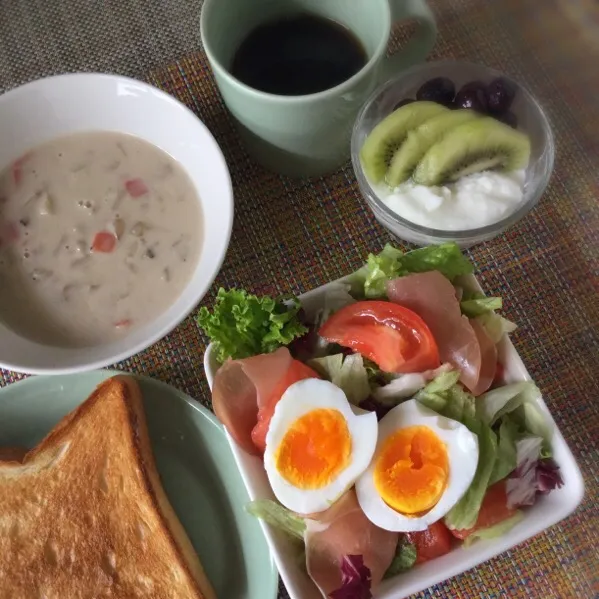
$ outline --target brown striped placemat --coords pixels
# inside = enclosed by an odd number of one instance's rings
[[[597,11],[592,3],[563,0],[484,2],[473,0],[437,0],[432,3],[440,28],[439,40],[432,58],[463,58],[498,68],[525,83],[547,108],[556,135],[557,157],[553,180],[538,207],[527,218],[504,235],[469,252],[487,293],[503,295],[506,315],[521,326],[512,337],[530,373],[543,390],[545,399],[584,472],[587,497],[573,516],[526,543],[481,566],[416,596],[420,597],[592,599],[599,598],[599,480],[596,469],[599,464],[599,144],[599,56]],[[349,165],[328,177],[312,181],[291,180],[267,172],[251,162],[240,143],[216,89],[203,52],[198,49],[164,67],[151,70],[146,79],[180,99],[199,115],[220,142],[231,170],[235,191],[236,213],[232,242],[223,268],[205,304],[210,304],[218,285],[243,287],[258,293],[300,293],[350,272],[359,266],[368,252],[380,249],[391,238],[374,220],[362,199]],[[206,341],[190,316],[175,332],[148,350],[116,366],[123,369],[144,373],[172,384],[209,406],[210,400],[201,364]],[[104,54],[96,62],[56,61],[54,54],[43,64],[64,65],[60,70],[79,70],[90,64],[132,75],[146,61],[142,53],[154,42],[156,57],[165,53],[164,40],[177,37],[171,22],[132,57],[119,55],[111,62]],[[159,9],[166,20],[169,4],[176,4],[182,39],[172,45],[175,53],[194,46],[181,2],[167,2]],[[24,73],[14,66],[15,75],[4,86],[46,73],[32,69]],[[145,9],[138,0],[125,9],[109,1],[103,9],[116,13]],[[0,385],[19,379],[19,375],[0,371]],[[125,51],[118,38],[119,53]],[[194,3],[193,18],[200,3]]]

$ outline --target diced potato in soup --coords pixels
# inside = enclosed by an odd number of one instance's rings
[[[202,243],[203,229],[200,203],[193,185],[183,168],[165,152],[136,137],[114,132],[90,132],[57,139],[40,146],[15,159],[0,175],[0,320],[20,335],[43,344],[66,347],[83,347],[112,341],[153,320],[174,303],[188,282],[197,264]]]

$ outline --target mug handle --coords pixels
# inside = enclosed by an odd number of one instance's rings
[[[418,29],[405,46],[386,59],[383,65],[382,74],[384,80],[389,79],[399,71],[424,61],[434,46],[436,40],[437,30],[436,22],[433,14],[425,0],[389,0],[392,24],[410,17],[418,19]]]

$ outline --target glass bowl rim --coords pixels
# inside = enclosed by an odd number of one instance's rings
[[[461,60],[453,60],[449,59],[422,63],[415,65],[388,79],[373,91],[360,109],[353,126],[351,141],[351,159],[354,172],[363,194],[365,193],[367,202],[374,204],[389,219],[414,232],[446,241],[458,240],[462,241],[479,238],[487,239],[503,231],[520,220],[534,208],[542,196],[550,180],[553,171],[555,158],[555,141],[550,121],[543,107],[527,88],[516,79],[484,64]],[[492,77],[502,77],[514,83],[529,105],[533,106],[538,114],[547,138],[547,143],[541,155],[548,154],[548,173],[531,193],[531,197],[516,210],[499,221],[477,228],[458,230],[437,229],[418,224],[401,217],[380,200],[364,174],[359,155],[358,136],[366,113],[372,106],[375,101],[399,81],[408,75],[440,66],[484,68]]]

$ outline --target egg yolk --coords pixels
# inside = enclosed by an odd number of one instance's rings
[[[412,426],[397,431],[387,438],[376,458],[374,470],[374,484],[382,499],[392,508],[401,513],[410,515],[424,512],[435,506],[447,485],[449,470],[446,446],[432,430],[425,426]]]
[[[315,409],[296,419],[287,430],[275,454],[275,464],[278,471],[285,480],[297,488],[306,490],[324,488],[340,474],[349,464],[352,447],[352,441],[345,418],[337,409]]]

